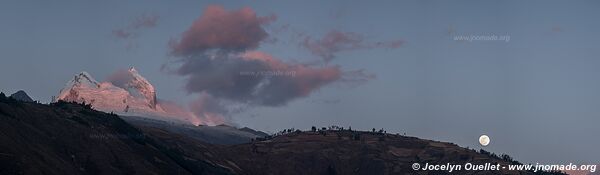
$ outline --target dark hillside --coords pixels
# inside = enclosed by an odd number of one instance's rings
[[[448,172],[415,171],[410,167],[414,163],[447,164],[464,164],[468,162],[475,164],[496,163],[504,165],[519,163],[506,156],[498,156],[485,151],[477,151],[459,147],[455,144],[376,132],[353,131],[340,129],[307,131],[293,130],[273,136],[258,138],[249,143],[230,145],[213,145],[188,136],[170,132],[166,129],[149,126],[134,127],[116,115],[92,110],[90,105],[83,104],[60,102],[47,105],[30,102],[21,102],[0,94],[0,174],[257,174],[431,174],[448,174]],[[530,172],[505,171],[456,171],[451,174],[534,174]]]
[[[128,124],[116,115],[100,112],[93,110],[87,105],[61,102],[45,105],[34,103],[23,103],[0,95],[0,174],[167,174],[171,173],[184,174],[228,174],[229,170],[211,165],[203,161],[190,161],[177,151],[165,146],[160,142]]]

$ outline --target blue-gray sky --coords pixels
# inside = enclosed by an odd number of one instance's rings
[[[295,98],[280,106],[258,105],[233,115],[231,119],[240,125],[270,131],[293,127],[302,129],[333,124],[357,129],[384,128],[390,132],[397,132],[428,139],[452,142],[473,148],[478,148],[477,137],[484,133],[491,136],[491,145],[484,149],[499,153],[506,153],[524,162],[557,163],[599,163],[600,81],[600,42],[599,1],[432,1],[225,1],[21,1],[9,0],[0,2],[0,91],[11,93],[23,88],[35,99],[47,103],[76,72],[87,71],[101,81],[116,70],[134,66],[156,87],[159,98],[186,103],[198,97],[197,93],[189,94],[185,87],[186,77],[164,71],[161,67],[173,59],[171,43],[178,40],[204,12],[208,5],[220,5],[231,12],[247,6],[260,17],[277,16],[275,20],[263,26],[269,37],[254,50],[267,53],[284,61],[305,63],[323,60],[301,44],[307,36],[314,40],[322,38],[332,31],[349,32],[360,36],[365,47],[351,48],[335,52],[335,58],[323,65],[339,67],[343,71],[362,70],[377,77],[354,87],[343,83],[331,83],[315,89],[306,97]],[[400,47],[377,47],[376,42],[402,41]],[[135,25],[135,20],[156,17],[155,25]],[[120,29],[131,33],[127,38],[119,38],[113,32]],[[510,40],[489,40],[493,36],[509,36]],[[460,40],[464,37],[477,37],[472,41]]]

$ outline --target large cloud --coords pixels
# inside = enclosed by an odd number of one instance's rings
[[[340,79],[342,77],[340,69],[336,66],[324,67],[310,67],[300,64],[287,64],[265,53],[257,51],[250,51],[238,54],[216,55],[197,55],[184,60],[184,62],[177,71],[177,74],[187,76],[189,78],[185,86],[188,91],[197,93],[206,92],[216,97],[251,104],[270,106],[276,106],[283,105],[296,98],[308,96],[314,90]]]
[[[207,7],[201,17],[197,19],[187,31],[183,33],[182,38],[178,41],[171,43],[172,54],[180,56],[200,54],[207,50],[214,49],[226,51],[240,51],[257,48],[262,40],[268,36],[262,25],[267,24],[275,19],[275,16],[262,17],[258,17],[252,9],[247,7],[234,11],[227,11],[221,6],[212,5]]]
[[[185,89],[190,93],[200,94],[200,98],[189,105],[196,115],[211,118],[223,118],[222,115],[228,113],[228,109],[223,107],[222,101],[230,102],[248,105],[267,106],[282,106],[295,99],[308,96],[314,91],[324,86],[337,81],[364,81],[372,77],[365,76],[353,78],[357,75],[366,75],[361,71],[346,75],[338,66],[318,66],[285,62],[267,53],[255,50],[268,38],[268,33],[264,30],[264,26],[275,20],[275,16],[259,17],[252,9],[247,7],[232,11],[228,11],[220,6],[209,6],[199,18],[177,39],[172,40],[170,44],[171,54],[177,60],[170,63],[171,66],[175,65],[174,73],[187,78]]]

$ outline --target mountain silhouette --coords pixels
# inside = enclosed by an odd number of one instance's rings
[[[415,163],[444,164],[482,164],[486,163],[506,165],[519,163],[506,156],[499,156],[483,150],[478,151],[460,147],[452,143],[433,141],[383,132],[358,131],[338,129],[326,129],[309,131],[293,130],[256,138],[248,142],[232,144],[212,144],[181,133],[172,132],[167,128],[156,127],[152,125],[132,125],[117,115],[94,110],[90,104],[60,101],[50,104],[28,103],[5,97],[2,93],[0,100],[0,174],[293,174],[450,174],[445,171],[415,171],[410,166]],[[535,174],[527,171],[463,171],[452,172],[452,174]],[[230,126],[214,126],[218,129],[235,130],[242,132],[250,132],[255,131],[248,128],[237,129]],[[560,174],[545,172],[545,174]]]
[[[28,95],[25,91],[21,90],[20,90],[16,92],[9,96],[12,98],[16,100],[22,101],[25,102],[33,102],[34,100],[28,96]]]

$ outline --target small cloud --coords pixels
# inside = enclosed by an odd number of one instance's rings
[[[339,104],[341,101],[341,99],[337,98],[333,99],[318,99],[310,100],[309,103],[320,104]]]
[[[133,35],[129,32],[123,29],[116,29],[112,31],[112,33],[115,37],[123,39],[126,39],[132,36]]]
[[[405,42],[401,40],[387,41],[380,41],[372,42],[366,41],[364,36],[358,33],[350,32],[344,32],[336,30],[332,30],[325,35],[319,39],[314,39],[310,36],[305,36],[304,40],[300,45],[305,48],[309,50],[313,54],[322,58],[325,62],[329,62],[335,58],[338,52],[356,50],[363,49],[386,48],[394,49],[399,47]]]
[[[118,39],[124,40],[127,42],[126,47],[127,48],[133,48],[136,44],[134,43],[134,39],[137,38],[144,29],[154,28],[158,24],[159,16],[154,14],[143,14],[141,15],[136,17],[132,20],[129,23],[129,24],[124,27],[118,28],[113,30],[112,33],[113,36]]]
[[[367,72],[365,69],[361,69],[357,70],[347,71],[343,72],[340,82],[344,83],[344,85],[357,86],[368,82],[369,81],[376,79],[376,75],[372,73]]]
[[[377,42],[373,45],[377,48],[386,48],[393,49],[398,48],[404,44],[404,40],[397,40],[393,41],[381,42]]]
[[[132,21],[130,25],[130,28],[134,29],[147,28],[152,28],[156,26],[159,18],[159,16],[155,14],[150,15],[144,14],[140,16],[139,16]]]
[[[554,32],[558,32],[556,33],[561,32],[564,30],[559,26],[556,26],[552,27],[551,31]]]

